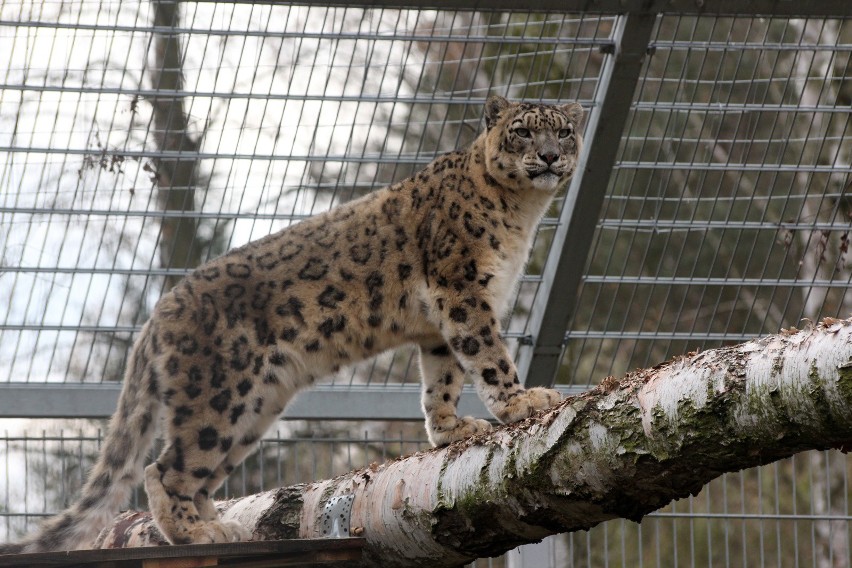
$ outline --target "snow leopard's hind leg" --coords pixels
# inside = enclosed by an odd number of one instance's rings
[[[161,532],[172,544],[192,544],[230,542],[245,540],[250,536],[238,523],[220,521],[212,507],[205,507],[203,516],[196,506],[196,496],[203,488],[208,477],[225,458],[226,452],[219,447],[220,441],[215,432],[202,430],[194,434],[200,438],[194,442],[189,442],[189,436],[170,436],[170,442],[154,463],[145,468],[145,487],[151,512]]]
[[[145,486],[152,514],[163,535],[173,544],[230,542],[248,540],[251,536],[250,531],[237,522],[220,520],[211,497],[228,476],[257,446],[265,432],[281,413],[288,394],[280,392],[274,384],[258,383],[243,398],[244,402],[235,402],[225,414],[226,420],[216,429],[206,420],[193,420],[188,408],[180,406],[169,408],[167,419],[167,446],[154,463],[145,469]]]

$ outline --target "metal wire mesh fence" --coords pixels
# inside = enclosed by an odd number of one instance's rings
[[[566,391],[583,390],[603,379],[689,351],[738,341],[827,316],[849,316],[852,155],[852,19],[842,3],[825,2],[821,14],[794,18],[766,10],[704,15],[673,10],[655,17],[529,11],[529,5],[490,10],[188,2],[0,1],[0,383],[0,416],[103,417],[109,412],[132,340],[161,292],[205,259],[408,175],[438,154],[469,143],[481,127],[481,106],[488,94],[547,101],[579,100],[587,110],[587,174],[579,177],[541,222],[532,257],[504,327],[529,384],[556,382]],[[804,454],[786,462],[720,478],[691,500],[675,504],[637,525],[618,521],[553,541],[550,553],[571,565],[714,565],[849,566],[848,462],[840,454]],[[69,500],[98,444],[97,427],[82,422],[83,435],[59,435],[66,422],[4,422],[8,433],[0,442],[5,477],[0,485],[0,535],[7,539]],[[399,438],[381,433],[388,425],[316,422],[288,424],[228,483],[228,495],[323,477],[424,446],[419,425],[398,422]],[[333,376],[317,396],[298,399],[290,416],[319,419],[410,419],[419,415],[416,372],[411,350],[400,350]]]
[[[705,20],[688,17],[663,17],[650,44],[654,51],[639,82],[587,269],[578,313],[568,331],[570,345],[565,370],[576,381],[651,364],[673,354],[742,339],[797,323],[803,318],[846,315],[850,312],[848,250],[850,215],[847,199],[850,180],[849,68],[851,31],[849,21],[730,19]]]

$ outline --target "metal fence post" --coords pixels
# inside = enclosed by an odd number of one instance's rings
[[[653,14],[629,14],[617,17],[613,34],[614,53],[607,55],[586,129],[586,145],[575,176],[568,190],[548,258],[545,264],[541,286],[532,307],[528,328],[530,340],[521,346],[517,360],[519,373],[527,386],[547,386],[552,384],[563,354],[567,324],[573,312],[582,275],[623,131],[657,16]]]

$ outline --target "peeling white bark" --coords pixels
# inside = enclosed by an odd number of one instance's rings
[[[355,494],[350,527],[353,534],[366,537],[364,566],[457,566],[477,557],[494,555],[554,533],[588,528],[615,516],[634,519],[698,490],[703,484],[723,473],[774,461],[804,450],[846,446],[852,439],[852,320],[830,320],[801,332],[788,331],[756,341],[678,358],[657,368],[634,372],[619,381],[608,378],[600,388],[570,399],[536,417],[445,448],[431,450],[324,481],[275,490],[221,504],[224,519],[237,520],[254,531],[255,539],[319,537],[323,507],[332,495]],[[161,544],[161,540],[150,520],[133,513],[119,519],[100,539],[103,547]]]

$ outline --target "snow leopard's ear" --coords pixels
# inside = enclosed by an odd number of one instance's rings
[[[510,106],[509,101],[498,95],[492,95],[487,100],[485,107],[485,117],[487,130],[493,128],[499,119],[501,112]]]
[[[574,125],[576,130],[581,129],[584,121],[584,108],[578,103],[575,102],[561,105],[561,110],[567,115],[569,119]]]

